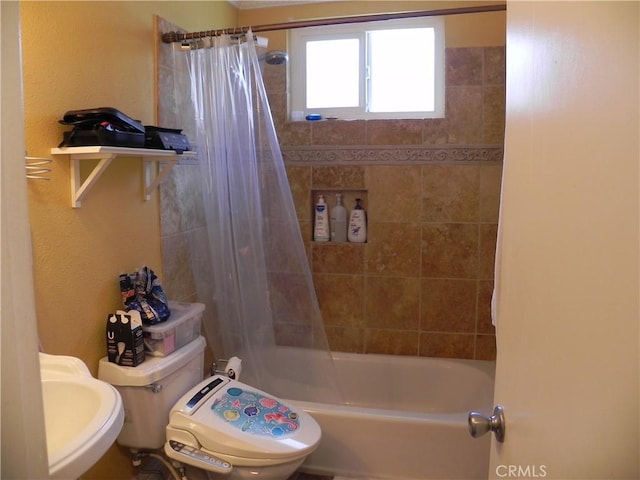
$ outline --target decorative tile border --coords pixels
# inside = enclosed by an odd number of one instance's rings
[[[282,146],[282,154],[286,165],[308,166],[363,165],[407,165],[437,163],[492,163],[501,164],[503,157],[503,146],[431,146],[351,146],[347,147],[323,146],[302,146],[298,147]]]

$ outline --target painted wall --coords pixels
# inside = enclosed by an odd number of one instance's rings
[[[32,180],[28,183],[29,217],[32,233],[36,307],[39,337],[45,352],[81,357],[95,376],[99,358],[105,355],[104,328],[106,315],[120,306],[117,274],[146,263],[162,276],[158,194],[146,203],[142,198],[141,160],[136,158],[117,158],[86,198],[79,210],[71,208],[70,195],[69,162],[67,158],[55,158],[48,181]],[[224,1],[204,2],[22,2],[21,9],[24,85],[26,149],[29,155],[48,157],[51,148],[58,145],[66,128],[57,122],[67,110],[112,106],[147,124],[155,124],[154,15],[160,15],[193,30],[232,25],[236,22],[236,8]],[[133,474],[125,450],[115,446],[84,478],[131,478]]]

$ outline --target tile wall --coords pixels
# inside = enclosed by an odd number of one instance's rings
[[[169,298],[177,301],[206,303],[202,324],[211,326],[211,332],[204,331],[209,349],[205,349],[205,366],[216,359],[225,357],[219,333],[219,326],[215,308],[212,302],[214,286],[209,273],[211,262],[208,252],[206,218],[201,195],[201,185],[197,160],[180,159],[160,186],[160,213],[163,272],[163,286]],[[179,61],[180,55],[173,56],[173,50],[179,47],[175,44],[165,44],[158,40],[156,44],[158,96],[157,100],[158,126],[182,129],[193,142],[196,116],[184,93],[189,91],[189,75],[185,64]],[[183,31],[180,27],[160,17],[155,17],[156,32]],[[193,118],[192,122],[184,122],[184,118]]]
[[[501,178],[505,95],[505,47],[446,49],[447,81],[446,119],[421,120],[288,122],[286,112],[286,67],[264,65],[264,78],[308,255],[331,349],[335,351],[484,359],[495,359],[495,336],[490,321],[490,303]],[[197,283],[207,283],[190,257],[206,234],[193,193],[198,191],[198,178],[193,165],[178,165],[162,188],[163,257],[166,289],[178,300],[194,300]],[[365,191],[370,236],[365,244],[312,243],[312,190],[344,192]],[[171,113],[178,107],[159,104],[162,125],[171,126]],[[159,80],[161,87],[175,72],[160,62]]]
[[[446,119],[296,122],[287,122],[285,67],[264,65],[264,77],[298,215],[331,348],[336,351],[485,359],[495,359],[495,339],[490,317],[490,305],[501,180],[505,95],[505,47],[446,49]],[[366,191],[369,236],[366,244],[313,243],[312,238],[313,192],[344,192],[347,199]],[[354,202],[347,200],[346,205],[349,210]]]

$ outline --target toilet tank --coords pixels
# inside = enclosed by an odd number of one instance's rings
[[[125,414],[124,425],[116,441],[122,446],[138,449],[159,449],[165,444],[165,430],[169,420],[169,411],[181,396],[203,379],[204,348],[206,343],[203,337],[199,337],[165,357],[149,357],[141,364],[135,367],[126,367],[109,362],[106,356],[99,361],[98,378],[114,386],[122,396]]]

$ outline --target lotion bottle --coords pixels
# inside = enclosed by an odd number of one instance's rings
[[[366,242],[367,236],[367,225],[366,212],[360,203],[361,199],[357,198],[355,208],[351,211],[348,228],[348,238],[349,242],[360,243]]]
[[[347,212],[342,203],[342,193],[336,193],[336,205],[331,209],[330,216],[330,221],[331,241],[336,242],[347,242]]]
[[[314,229],[314,241],[319,242],[329,241],[330,237],[329,220],[329,215],[328,208],[323,195],[319,195],[318,200],[315,206]]]

